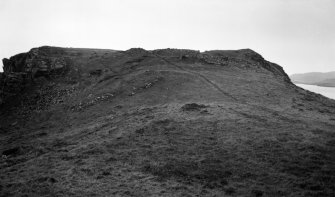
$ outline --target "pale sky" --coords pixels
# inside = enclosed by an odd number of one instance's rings
[[[324,72],[335,71],[335,0],[0,0],[0,58],[7,58],[18,53],[27,51],[32,48],[45,45],[65,47],[101,48],[124,50],[135,47],[141,47],[146,49],[169,48],[184,48],[202,50],[250,48],[261,54],[265,58],[282,66],[288,74],[316,71]]]

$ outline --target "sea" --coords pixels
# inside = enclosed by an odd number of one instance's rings
[[[335,100],[335,87],[325,87],[313,85],[299,84],[294,84],[302,88],[313,92],[318,93],[327,97]]]

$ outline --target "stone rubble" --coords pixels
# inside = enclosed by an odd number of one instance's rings
[[[74,111],[80,111],[84,110],[84,109],[96,104],[99,102],[106,101],[114,97],[115,95],[115,93],[106,93],[100,96],[98,96],[94,98],[89,101],[85,102],[81,102],[78,104],[74,105],[70,107],[69,106],[69,110]]]

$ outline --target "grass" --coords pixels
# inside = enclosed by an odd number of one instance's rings
[[[1,116],[0,147],[2,155],[0,163],[0,196],[180,196],[333,196],[335,178],[334,163],[335,140],[333,114],[333,102],[295,87],[282,81],[280,77],[272,75],[268,69],[258,70],[251,64],[242,69],[237,66],[240,62],[231,57],[225,67],[208,64],[204,65],[196,60],[188,61],[171,57],[169,61],[179,65],[182,70],[154,56],[132,56],[124,53],[93,50],[77,53],[75,49],[71,49],[73,67],[68,78],[58,79],[56,85],[45,86],[46,92],[28,91],[22,94],[22,98],[30,98],[25,100],[23,113],[17,113],[20,108],[4,111]],[[70,110],[72,106],[77,106],[82,102],[89,102],[96,101],[78,110]],[[95,99],[109,93],[114,96],[104,99]],[[89,71],[100,70],[96,75],[89,77]],[[237,99],[232,100],[227,93]]]

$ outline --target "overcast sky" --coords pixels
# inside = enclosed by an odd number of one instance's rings
[[[28,0],[0,0],[0,59],[22,52],[26,52],[31,48],[45,45],[67,47],[103,48],[124,50],[134,47],[141,47],[146,49],[167,48],[185,48],[202,50],[251,48],[268,60],[280,64],[288,74],[315,71],[335,71],[335,0]]]

